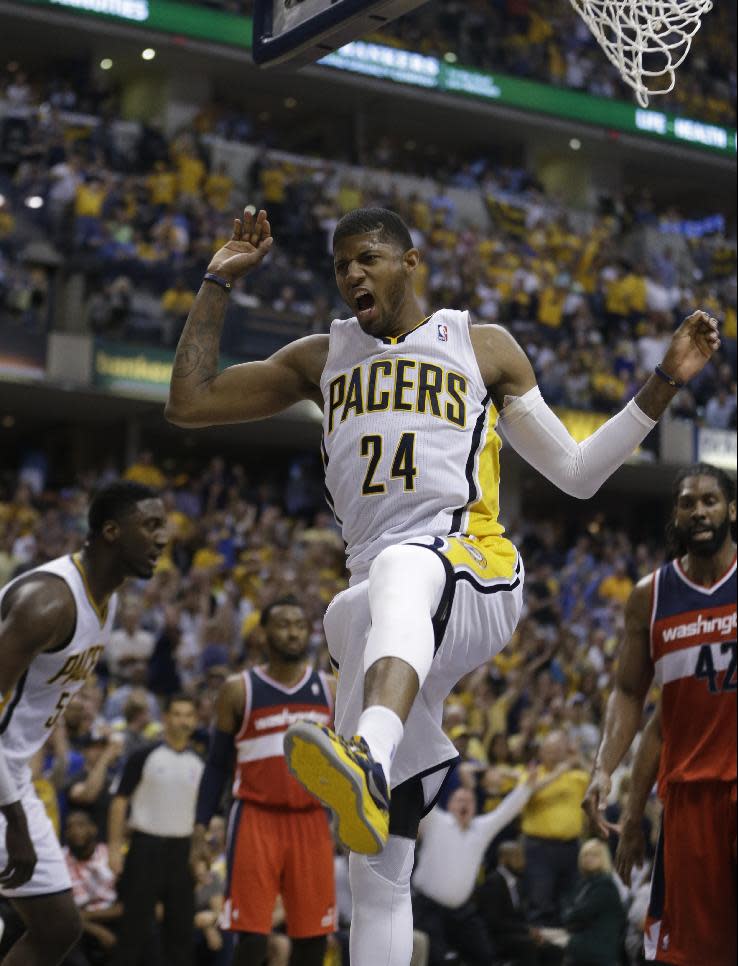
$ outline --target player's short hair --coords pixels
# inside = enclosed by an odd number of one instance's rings
[[[727,472],[711,464],[700,462],[681,469],[675,478],[672,489],[672,504],[676,507],[680,491],[685,479],[698,476],[709,476],[714,478],[728,503],[736,501],[736,483]]]
[[[169,712],[174,704],[183,703],[190,704],[195,710],[196,706],[196,702],[194,697],[184,692],[176,692],[167,696],[166,697],[164,703],[164,711]]]
[[[100,534],[105,523],[112,520],[119,522],[135,509],[137,503],[143,500],[155,499],[159,496],[152,488],[136,482],[124,480],[118,480],[104,486],[95,492],[90,503],[88,513],[88,526],[91,534]]]
[[[379,232],[381,241],[397,245],[404,252],[414,247],[413,241],[407,226],[401,217],[391,210],[377,207],[355,209],[343,216],[336,226],[333,237],[333,249],[344,238],[366,233]]]
[[[293,595],[285,595],[267,604],[262,611],[260,617],[260,626],[265,627],[273,610],[283,606],[288,606],[297,607],[304,611],[303,603]]]

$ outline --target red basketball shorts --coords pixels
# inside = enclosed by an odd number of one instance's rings
[[[288,936],[297,939],[325,935],[334,932],[336,915],[333,841],[326,812],[322,809],[295,811],[262,808],[245,801],[236,801],[231,812],[228,839],[228,879],[222,923],[223,928],[233,931],[268,934],[272,931],[272,920],[277,898],[281,895],[285,910]]]
[[[660,840],[652,880],[650,906],[646,925],[645,946],[647,959],[680,966],[735,966],[738,951],[736,929],[736,784],[727,782],[673,783],[667,787]]]

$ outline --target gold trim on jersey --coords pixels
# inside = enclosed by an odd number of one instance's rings
[[[108,607],[109,597],[105,602],[102,607],[99,607],[90,589],[86,573],[82,564],[80,554],[73,554],[71,557],[73,563],[80,575],[85,593],[89,603],[97,617],[101,628],[104,627],[108,614]]]
[[[427,323],[432,318],[434,313],[432,313],[406,332],[398,336],[386,336],[380,337],[380,340],[386,344],[395,345],[399,344],[411,334]]]
[[[498,536],[505,532],[499,521],[500,451],[502,442],[496,431],[496,426],[498,415],[494,405],[490,400],[486,423],[486,434],[479,457],[476,478],[479,495],[476,501],[468,507],[467,514],[466,530],[475,537],[481,539]]]

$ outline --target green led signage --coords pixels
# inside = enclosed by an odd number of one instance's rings
[[[632,103],[601,97],[499,74],[494,74],[446,62],[434,57],[363,41],[353,41],[318,62],[327,67],[410,85],[499,103],[508,106],[609,129],[686,145],[733,158],[736,153],[736,129],[694,119],[678,117],[655,109],[643,109]],[[172,34],[206,40],[250,50],[252,38],[252,21],[247,17],[169,0],[20,0],[25,3],[68,9],[80,14],[121,21]]]

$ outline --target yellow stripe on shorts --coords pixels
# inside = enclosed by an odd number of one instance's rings
[[[505,581],[513,582],[518,558],[517,550],[509,540],[500,536],[477,537],[467,534],[444,538],[445,546],[437,551],[449,561],[455,573],[470,572],[481,585],[499,584]]]

